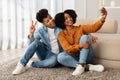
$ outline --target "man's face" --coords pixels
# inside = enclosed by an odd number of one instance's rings
[[[55,23],[53,19],[49,14],[47,17],[43,19],[43,25],[44,25],[50,28],[54,28],[55,27]]]

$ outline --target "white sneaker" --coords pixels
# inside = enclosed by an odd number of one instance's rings
[[[15,69],[12,73],[14,75],[20,74],[21,73],[25,71],[25,68],[19,61]]]
[[[32,67],[32,62],[34,61],[30,60],[29,61],[27,64],[27,67]]]
[[[81,66],[83,65],[77,65],[76,69],[73,71],[72,75],[79,75],[83,73],[84,71],[84,67]]]
[[[104,66],[102,65],[97,65],[87,64],[89,65],[89,69],[90,71],[94,71],[103,72],[104,70]]]

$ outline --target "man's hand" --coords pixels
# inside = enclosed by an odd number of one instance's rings
[[[92,41],[94,44],[98,39],[99,38],[90,34],[88,35],[89,37]]]
[[[80,50],[82,48],[89,48],[89,43],[88,42],[84,42],[84,43],[79,45]]]
[[[32,38],[35,30],[36,30],[37,20],[35,23],[32,19],[32,23],[29,30],[29,38]]]
[[[102,17],[102,22],[106,22],[105,21],[107,15],[107,11],[104,7],[101,9]]]

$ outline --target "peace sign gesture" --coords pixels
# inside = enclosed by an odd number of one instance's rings
[[[36,30],[37,21],[34,22],[32,19],[32,23],[29,30],[29,38],[32,38],[35,30]]]

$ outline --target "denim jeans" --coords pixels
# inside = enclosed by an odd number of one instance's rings
[[[88,49],[84,48],[81,49],[79,55],[80,56],[72,56],[65,52],[65,51],[60,53],[60,55],[59,53],[57,59],[59,63],[65,66],[70,67],[74,67],[75,68],[79,62],[80,63],[92,64],[94,60],[94,56],[92,46],[92,42],[89,38],[88,35],[83,35],[80,40],[80,44],[81,44],[87,41],[88,43],[89,41],[89,45],[90,44]]]
[[[26,65],[31,58],[32,58],[36,51],[37,57],[41,60],[34,62],[32,62],[32,65],[30,66],[38,68],[49,67],[54,67],[57,63],[57,55],[53,53],[49,50],[46,48],[45,44],[44,44],[38,40],[34,40],[28,47],[25,52],[23,57],[22,57],[20,61],[22,65],[26,66]]]

